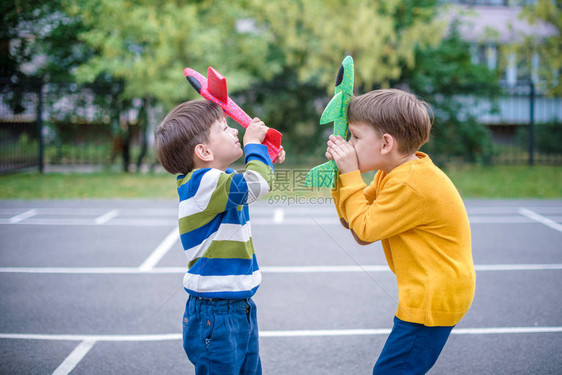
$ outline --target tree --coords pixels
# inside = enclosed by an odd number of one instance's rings
[[[214,66],[227,77],[230,91],[244,89],[259,79],[271,77],[277,67],[273,64],[267,64],[267,37],[257,33],[241,30],[239,21],[245,19],[246,15],[239,4],[223,0],[182,3],[173,1],[160,2],[156,0],[136,1],[114,0],[69,0],[67,10],[70,14],[79,16],[90,29],[78,37],[99,53],[73,72],[80,81],[94,81],[99,75],[108,74],[126,83],[124,98],[151,97],[167,109],[181,101],[198,97],[196,92],[190,88],[183,75],[183,69],[188,66],[205,73],[208,66]]]
[[[212,65],[228,78],[229,92],[237,96],[252,115],[261,116],[272,126],[286,132],[286,140],[292,140],[297,147],[294,151],[310,151],[309,142],[322,130],[317,124],[320,111],[317,101],[326,99],[327,93],[333,89],[336,71],[345,54],[353,54],[357,67],[356,84],[368,90],[374,85],[385,85],[394,77],[399,77],[403,67],[413,66],[416,46],[436,44],[441,38],[442,26],[433,22],[435,1],[391,0],[386,2],[351,0],[345,2],[314,0],[288,2],[259,0],[230,1],[224,0],[206,0],[187,3],[151,0],[136,1],[114,0],[65,0],[66,12],[72,17],[79,17],[87,29],[78,38],[96,52],[87,62],[73,72],[78,80],[90,82],[105,74],[125,83],[124,99],[145,98],[164,105],[164,111],[181,101],[199,97],[185,82],[182,69],[187,66],[203,72]]]
[[[163,2],[155,0],[140,1],[110,0],[67,0],[66,11],[71,16],[79,17],[87,28],[78,37],[97,53],[73,72],[75,76],[81,82],[91,82],[104,76],[123,81],[125,85],[122,99],[129,102],[136,98],[142,98],[138,114],[146,114],[149,103],[163,106],[165,112],[181,101],[198,98],[198,94],[189,86],[183,74],[183,69],[188,66],[205,73],[208,66],[214,66],[228,78],[229,91],[234,92],[246,88],[258,80],[270,78],[279,67],[272,63],[264,63],[267,59],[268,43],[267,36],[240,25],[247,18],[241,5],[224,0],[181,3],[170,1]],[[139,166],[146,152],[149,126],[144,115],[138,121],[141,133],[141,152],[137,161]]]
[[[445,25],[434,21],[436,1],[389,0],[384,2],[369,0],[311,0],[287,1],[249,0],[250,11],[264,29],[272,34],[272,42],[279,51],[284,66],[293,68],[297,73],[299,82],[312,84],[332,90],[334,82],[334,73],[345,55],[352,55],[355,62],[355,86],[368,91],[373,85],[387,86],[391,80],[400,77],[403,67],[413,67],[416,47],[436,45],[441,39]]]
[[[390,0],[385,2],[360,0],[336,1],[314,0],[285,2],[264,0],[246,0],[238,2],[223,0],[207,0],[185,3],[152,0],[136,1],[114,0],[67,0],[67,10],[70,15],[79,16],[89,30],[80,34],[80,38],[99,53],[74,72],[79,79],[89,82],[105,72],[126,81],[125,97],[142,97],[149,95],[168,105],[186,98],[183,68],[187,66],[204,71],[210,64],[230,79],[231,91],[239,91],[263,80],[268,81],[287,68],[297,71],[299,83],[310,83],[327,89],[333,86],[333,73],[345,54],[353,54],[358,67],[356,80],[359,85],[387,84],[390,79],[398,77],[403,66],[413,66],[415,47],[437,44],[441,38],[443,25],[432,22],[435,12],[435,1]],[[193,97],[192,89],[186,95]]]
[[[325,137],[320,135],[331,128],[318,126],[320,115],[333,91],[338,67],[344,57],[349,54],[353,56],[355,63],[355,84],[357,92],[363,92],[379,86],[388,86],[391,81],[400,77],[403,70],[414,65],[414,55],[417,47],[436,45],[440,40],[445,26],[434,21],[435,11],[435,1],[389,1],[385,2],[353,0],[343,1],[304,0],[287,2],[262,0],[249,0],[247,9],[251,18],[257,20],[257,28],[271,40],[269,59],[284,68],[270,81],[259,83],[245,93],[253,99],[247,101],[255,104],[254,112],[264,116],[270,125],[282,130],[289,144],[291,155],[297,153],[323,155],[321,150],[325,148]]]
[[[0,11],[3,15],[0,27],[0,77],[7,79],[14,83],[22,84],[34,90],[40,89],[41,83],[44,79],[44,72],[39,72],[37,68],[49,62],[50,55],[42,55],[42,47],[53,29],[57,29],[59,20],[62,15],[60,11],[60,2],[56,0],[44,3],[39,3],[28,1],[7,0],[0,3]],[[23,90],[13,90],[8,86],[4,86],[2,94],[14,113],[20,113],[25,110],[23,103]],[[67,38],[65,46],[71,45]],[[64,65],[56,65],[63,69]]]
[[[56,0],[41,5],[39,13],[31,7],[24,12],[33,16],[40,35],[36,50],[46,54],[46,62],[40,74],[59,80],[71,77],[79,82],[120,82],[123,90],[118,103],[124,108],[135,107],[139,114],[139,126],[147,130],[147,106],[161,105],[165,111],[182,101],[200,97],[185,81],[182,70],[187,66],[204,73],[208,66],[214,66],[228,78],[229,91],[249,114],[262,117],[268,124],[283,131],[294,152],[310,153],[313,149],[323,147],[324,139],[318,135],[326,128],[318,126],[320,114],[333,89],[337,69],[345,54],[354,56],[356,91],[363,92],[400,83],[410,84],[417,92],[431,94],[427,88],[447,90],[452,87],[444,83],[457,79],[480,82],[480,72],[466,66],[466,55],[449,56],[439,45],[446,25],[435,20],[437,0],[390,0],[383,2],[371,0],[297,0],[293,1],[243,0],[234,2],[226,0],[203,0],[187,2],[147,0]],[[433,66],[432,53],[439,53],[443,61],[438,67]],[[446,62],[451,57],[454,63]]]
[[[491,134],[484,124],[477,121],[476,111],[485,111],[500,93],[497,72],[489,69],[485,66],[472,64],[471,60],[469,44],[461,38],[453,23],[450,33],[439,46],[425,49],[419,49],[416,54],[416,65],[405,72],[399,85],[404,85],[431,105],[434,121],[431,139],[422,149],[434,154],[437,163],[444,164],[446,157],[460,157],[469,162],[491,162],[492,150]],[[484,102],[486,106],[479,106]]]
[[[531,24],[536,24],[540,22],[544,22],[552,27],[553,34],[540,40],[533,36],[529,36],[515,46],[516,49],[520,54],[528,56],[536,52],[539,55],[540,63],[539,77],[546,80],[549,94],[562,96],[562,84],[560,75],[562,72],[562,0],[539,0],[533,5],[529,5],[523,8],[522,16],[528,19]],[[530,66],[531,62],[529,57],[527,61]],[[532,67],[528,67],[529,71]]]
[[[2,14],[2,22],[0,25],[0,76],[15,79],[19,79],[26,78],[26,74],[21,69],[23,65],[31,61],[33,54],[29,47],[30,37],[32,34],[31,28],[38,17],[40,17],[35,7],[25,2],[21,3],[14,0],[7,0],[0,3],[0,11]]]
[[[86,30],[79,17],[70,17],[63,9],[63,0],[56,0],[41,2],[6,0],[2,2],[0,10],[3,15],[3,22],[0,27],[1,43],[1,61],[0,76],[9,77],[16,79],[38,78],[44,81],[68,81],[72,79],[70,71],[92,57],[92,50],[85,44],[80,42],[77,36]]]

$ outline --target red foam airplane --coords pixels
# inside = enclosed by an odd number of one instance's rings
[[[252,119],[249,115],[244,112],[232,99],[228,97],[226,80],[227,79],[210,66],[207,73],[208,79],[193,69],[185,68],[184,73],[188,81],[198,92],[202,97],[221,106],[225,113],[246,129]],[[267,146],[269,156],[273,163],[282,149],[281,143],[282,133],[270,127],[262,144]]]

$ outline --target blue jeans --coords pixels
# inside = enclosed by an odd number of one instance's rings
[[[441,352],[454,326],[446,326],[429,327],[421,324],[412,323],[403,321],[395,317],[393,328],[373,369],[373,375],[394,374],[424,374],[428,372],[435,363]]]
[[[259,352],[258,328],[256,310],[256,306],[251,299],[235,300],[206,299],[190,296],[187,301],[183,321],[183,343],[184,349],[190,361],[194,364],[197,375],[211,374],[230,375],[258,375],[262,373]]]

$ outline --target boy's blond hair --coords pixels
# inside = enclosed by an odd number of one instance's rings
[[[166,171],[172,174],[186,174],[190,172],[194,169],[194,150],[196,145],[207,142],[209,138],[211,126],[216,122],[224,118],[224,114],[220,106],[212,102],[205,100],[192,100],[194,101],[185,102],[172,109],[155,131],[155,141],[157,158]]]
[[[429,116],[431,109],[427,103],[410,93],[396,89],[384,89],[382,90],[375,90],[360,96],[354,97],[349,105],[348,114],[349,123],[363,122],[371,125],[381,135],[387,133],[391,135],[397,140],[399,152],[403,154],[413,154],[429,139],[432,123]]]

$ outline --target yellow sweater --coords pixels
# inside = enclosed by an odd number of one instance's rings
[[[363,181],[360,172],[356,171],[340,175],[337,186],[332,192],[339,217],[345,220],[359,239],[368,242],[381,241],[389,267],[396,275],[398,284],[399,304],[396,315],[399,319],[428,326],[452,326],[458,323],[468,310],[473,300],[475,288],[475,275],[472,257],[470,229],[466,210],[459,194],[452,182],[431,160],[427,154],[417,152],[418,159],[407,162],[386,173],[379,171],[368,188]]]

